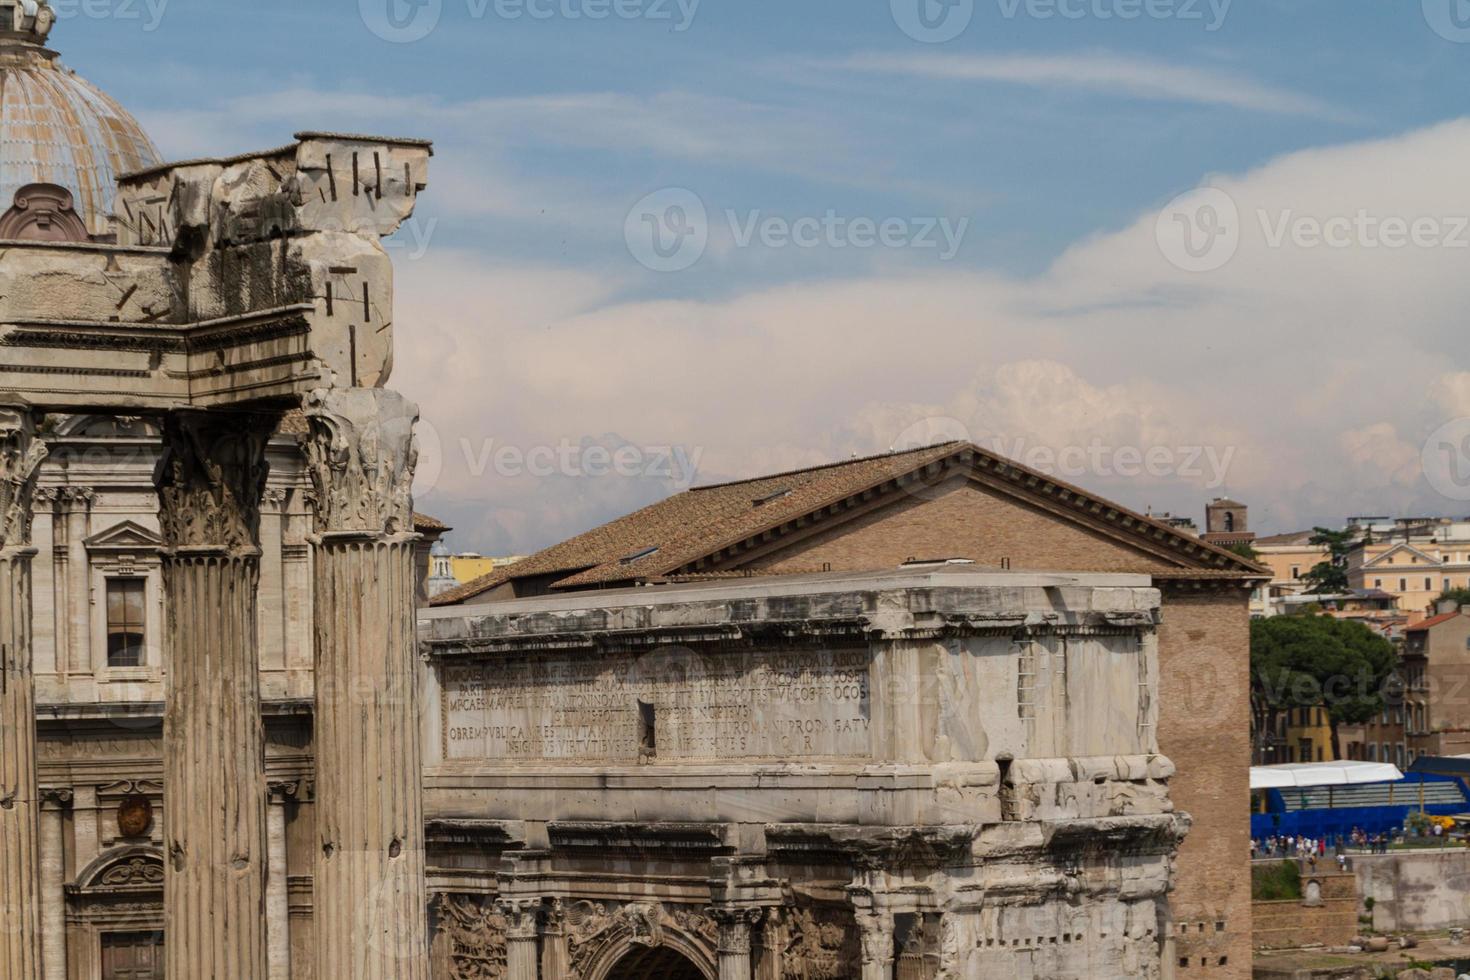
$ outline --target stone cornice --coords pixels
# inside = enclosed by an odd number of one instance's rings
[[[664,644],[722,644],[740,647],[760,644],[845,641],[856,646],[871,638],[920,640],[962,635],[1085,635],[1153,629],[1158,620],[1158,594],[1139,576],[1042,575],[944,571],[932,573],[869,573],[806,576],[607,593],[581,593],[565,597],[496,603],[430,612],[420,622],[426,650],[431,656],[448,657],[561,649],[597,651],[644,648]]]

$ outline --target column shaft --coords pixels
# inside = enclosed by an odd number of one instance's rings
[[[0,929],[0,976],[17,980],[39,980],[41,973],[39,803],[36,779],[34,690],[31,659],[30,552],[11,549],[0,553],[0,891],[0,911],[6,922]]]
[[[41,914],[44,972],[45,980],[67,980],[65,905],[65,868],[63,799],[70,799],[70,790],[57,793],[48,793],[42,807],[40,819],[41,868],[43,896]]]
[[[427,943],[420,744],[416,734],[417,681],[412,655],[415,627],[413,541],[364,538],[327,538],[317,547],[316,627],[317,633],[315,742],[317,766],[316,814],[320,846],[316,858],[317,975],[364,980],[404,980],[425,976]]]
[[[0,975],[9,980],[40,980],[42,975],[41,892],[39,837],[39,795],[36,772],[36,740],[32,637],[31,561],[30,534],[36,478],[46,451],[36,435],[35,420],[28,410],[0,406],[0,922]]]
[[[286,804],[284,799],[269,799],[267,806],[267,827],[268,871],[266,905],[268,955],[270,980],[289,980],[291,975],[287,852],[286,835]]]
[[[270,417],[179,412],[168,416],[165,427],[166,455],[157,473],[161,526],[166,547],[162,564],[167,606],[167,679],[164,727],[164,784],[166,973],[176,980],[255,980],[267,977],[265,891],[268,855],[265,830],[264,738],[260,706],[257,613],[259,504],[266,476],[265,442],[276,421]]]
[[[316,515],[315,598],[315,723],[317,844],[314,881],[316,976],[360,980],[427,980],[429,971],[416,640],[416,580],[411,488],[415,455],[412,430],[418,410],[399,395],[385,390],[352,388],[313,392],[305,409],[312,431],[305,444],[313,484]]]
[[[214,980],[254,980],[266,976],[264,896],[267,861],[263,748],[255,638],[255,591],[258,568],[255,558],[220,554],[174,555],[164,560],[171,637],[164,733],[165,832],[167,849],[165,901],[167,975]]]

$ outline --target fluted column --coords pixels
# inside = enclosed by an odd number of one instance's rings
[[[0,406],[0,976],[12,980],[42,980],[42,955],[39,820],[40,801],[36,778],[31,586],[31,562],[35,553],[30,538],[35,484],[46,450],[36,435],[35,418],[27,409]]]
[[[541,949],[541,975],[544,980],[562,980],[571,973],[571,961],[565,908],[561,899],[554,899],[546,907],[543,919]]]
[[[428,960],[420,745],[415,650],[416,606],[411,486],[416,456],[413,434],[418,409],[399,395],[386,390],[354,388],[315,391],[305,405],[311,431],[305,443],[315,500],[315,724],[317,841],[314,895],[316,976],[360,980],[428,980]]]
[[[165,881],[166,971],[170,980],[258,980],[267,976],[265,894],[268,859],[265,819],[264,739],[260,705],[256,605],[259,570],[259,505],[266,479],[265,444],[276,420],[266,416],[185,411],[171,414],[165,423],[165,455],[156,473],[164,547],[163,570],[167,609],[167,680],[164,740],[166,867]]]
[[[539,937],[541,901],[515,899],[500,902],[500,910],[506,921],[507,980],[538,980]]]
[[[717,948],[719,980],[752,980],[751,950],[752,946],[752,928],[762,915],[759,909],[741,909],[713,908],[710,913],[719,926],[718,950]]]

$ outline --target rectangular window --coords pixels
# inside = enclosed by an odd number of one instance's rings
[[[1425,583],[1424,587],[1426,591],[1432,591],[1432,579],[1427,577],[1424,581]]]
[[[138,667],[143,665],[145,634],[145,606],[146,584],[143,579],[120,578],[108,580],[106,585],[108,660],[108,667]]]
[[[1294,565],[1291,568],[1291,579],[1300,579],[1300,566]]]
[[[657,725],[656,718],[656,709],[654,705],[643,701],[638,701],[640,748],[640,757],[649,758],[655,757],[657,753],[656,732]]]
[[[1399,592],[1406,592],[1407,590],[1406,579],[1401,578],[1399,581]]]
[[[1382,578],[1374,578],[1374,588],[1382,588]]]

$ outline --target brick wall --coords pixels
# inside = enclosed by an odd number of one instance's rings
[[[1191,815],[1194,824],[1178,855],[1178,883],[1170,901],[1174,920],[1176,976],[1250,977],[1251,919],[1249,845],[1249,621],[1246,595],[1188,595],[1166,591],[1160,633],[1160,747],[1178,768],[1169,790],[1177,807]]]
[[[998,566],[1007,558],[1014,569],[1113,572],[1146,572],[1165,568],[1164,562],[1136,551],[1111,538],[966,482],[937,495],[907,496],[747,563],[743,566],[787,572],[811,571],[829,563],[835,571],[891,568],[910,559],[969,558],[983,565]]]

